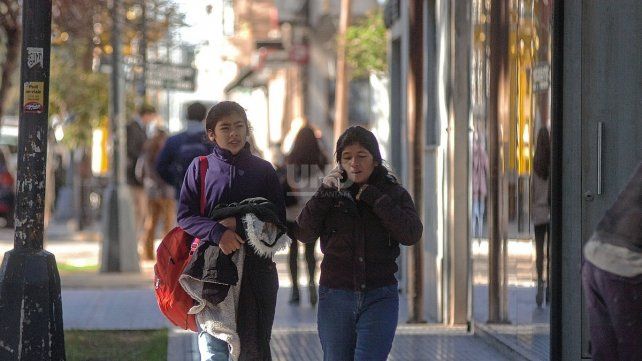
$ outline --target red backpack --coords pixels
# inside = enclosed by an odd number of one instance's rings
[[[155,295],[160,309],[167,319],[175,325],[187,330],[197,331],[196,319],[194,314],[188,314],[189,309],[193,306],[193,299],[184,290],[179,282],[179,277],[199,244],[199,239],[195,238],[177,226],[164,236],[157,250],[157,257],[154,272]],[[200,214],[204,215],[205,205],[205,176],[208,166],[207,158],[202,155],[199,159],[200,191]]]

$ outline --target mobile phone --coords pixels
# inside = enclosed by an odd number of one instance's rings
[[[340,192],[341,188],[342,183],[346,182],[348,178],[347,177],[347,172],[342,168],[340,164],[338,164],[338,166],[340,170],[340,174],[341,174],[337,187]]]

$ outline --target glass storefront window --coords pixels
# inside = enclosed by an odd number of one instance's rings
[[[473,257],[473,317],[479,326],[521,349],[534,358],[548,359],[550,290],[548,286],[549,254],[548,230],[550,203],[550,113],[551,16],[552,0],[512,0],[505,2],[493,2],[486,0],[474,0],[472,8],[471,111],[473,131],[471,142],[471,184],[472,188],[471,237],[471,250]]]

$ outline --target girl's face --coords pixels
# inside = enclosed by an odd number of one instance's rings
[[[362,184],[366,182],[378,164],[377,163],[370,152],[359,144],[357,143],[346,146],[341,153],[341,168],[346,172],[349,179],[353,182],[358,184]]]
[[[208,129],[207,134],[209,139],[214,142],[222,149],[228,150],[234,155],[238,154],[243,148],[246,142],[247,134],[247,127],[245,122],[241,116],[233,112],[231,115],[221,118],[216,124],[214,130]]]

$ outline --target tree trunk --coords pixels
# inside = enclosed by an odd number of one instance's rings
[[[335,104],[334,142],[335,144],[340,136],[347,128],[349,123],[348,116],[349,81],[348,74],[348,69],[346,59],[346,33],[350,24],[351,12],[351,0],[341,0],[341,7],[339,31],[337,39],[337,48]]]

